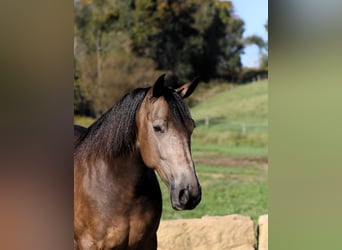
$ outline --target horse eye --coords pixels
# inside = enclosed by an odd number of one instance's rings
[[[161,127],[162,126],[156,125],[154,126],[153,127],[154,131],[156,132],[163,133],[164,132]]]

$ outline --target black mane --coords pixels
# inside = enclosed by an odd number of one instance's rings
[[[88,156],[93,155],[99,155],[116,157],[122,155],[126,155],[134,150],[134,145],[136,141],[137,131],[135,120],[136,113],[140,105],[150,88],[139,88],[127,94],[117,103],[88,128],[86,132],[82,135],[76,148],[78,148]],[[162,95],[165,99],[173,116],[178,123],[186,128],[188,131],[193,129],[194,123],[189,112],[189,111],[182,101],[182,97],[175,91],[173,89],[165,88]]]
[[[119,156],[120,155],[125,155],[133,150],[136,139],[136,133],[135,114],[146,94],[149,88],[139,88],[127,94],[118,102],[89,127],[87,131],[80,140],[80,147],[84,147],[83,150],[89,154],[95,153],[96,154]]]

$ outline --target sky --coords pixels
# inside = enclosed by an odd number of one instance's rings
[[[257,35],[261,36],[264,40],[268,41],[267,35],[268,35],[266,30],[264,27],[268,19],[268,0],[232,0],[235,12],[235,14],[241,18],[245,23],[245,28],[244,37],[251,35]],[[250,67],[255,67],[259,65],[259,52],[258,48],[254,45],[245,48],[245,54],[242,55],[241,58],[243,66]]]

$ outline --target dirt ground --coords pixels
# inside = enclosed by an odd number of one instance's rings
[[[247,157],[241,158],[221,157],[217,157],[215,158],[200,158],[196,159],[196,164],[202,164],[218,166],[237,166],[254,165],[259,168],[263,169],[267,169],[268,167],[268,158],[266,157]]]

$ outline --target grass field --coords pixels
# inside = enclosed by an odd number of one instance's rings
[[[159,183],[162,189],[163,199],[163,210],[162,219],[197,218],[207,215],[217,215],[238,214],[251,216],[254,221],[261,215],[267,213],[268,188],[267,183],[267,169],[254,165],[228,166],[218,166],[197,164],[196,168],[202,188],[202,198],[201,202],[194,210],[188,211],[174,211],[171,206],[169,192],[164,183]]]
[[[191,109],[192,118],[196,121],[197,126],[192,138],[193,151],[212,152],[218,152],[232,156],[267,156],[268,134],[268,125],[267,121],[268,111],[268,84],[266,80],[254,83],[236,87],[230,90],[221,92],[209,98],[198,105]]]
[[[192,137],[192,152],[198,175],[202,188],[202,200],[196,209],[189,211],[174,211],[171,206],[168,191],[164,183],[160,182],[163,195],[163,212],[162,219],[191,218],[207,215],[225,215],[234,213],[251,216],[255,221],[260,215],[268,213],[268,188],[267,179],[268,165],[267,161],[268,141],[268,125],[267,121],[268,111],[268,81],[261,81],[232,88],[230,85],[215,85],[211,90],[207,87],[202,87],[199,92],[200,96],[194,97],[202,101],[190,110],[192,116],[196,122],[196,128]],[[75,123],[86,126],[90,125],[94,120],[82,117],[75,117]]]

